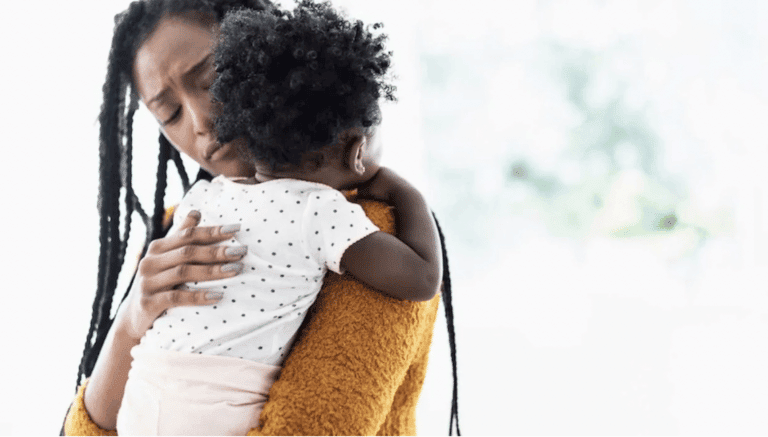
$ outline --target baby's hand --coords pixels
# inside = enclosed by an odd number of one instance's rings
[[[411,188],[410,184],[390,169],[386,167],[381,167],[377,173],[369,181],[358,188],[358,195],[365,198],[371,198],[391,203],[398,192],[400,192],[405,189]]]

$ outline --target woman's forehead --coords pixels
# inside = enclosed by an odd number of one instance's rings
[[[142,98],[149,99],[161,92],[169,82],[176,80],[213,52],[215,37],[210,27],[180,18],[170,17],[160,21],[155,29],[137,51],[134,64],[134,79]]]

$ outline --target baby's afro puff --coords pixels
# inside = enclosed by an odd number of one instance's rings
[[[315,3],[310,0],[302,0],[292,13],[275,8],[268,12],[239,10],[228,13],[221,25],[219,41],[215,54],[217,77],[211,88],[213,99],[222,105],[214,126],[222,143],[244,138],[256,160],[270,165],[273,170],[279,167],[300,165],[306,154],[336,143],[340,132],[353,128],[366,129],[380,124],[379,97],[395,102],[394,87],[385,81],[392,53],[384,50],[385,35],[374,36],[361,21],[351,22],[332,8],[329,2]],[[374,24],[373,30],[382,26]]]

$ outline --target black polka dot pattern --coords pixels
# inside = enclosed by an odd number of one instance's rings
[[[153,334],[142,339],[161,349],[242,358],[280,366],[289,347],[288,343],[301,324],[307,310],[315,300],[327,269],[341,274],[340,259],[350,245],[378,229],[364,214],[361,207],[347,201],[341,193],[321,184],[291,179],[281,179],[255,185],[240,184],[217,176],[212,182],[202,181],[195,184],[176,209],[174,223],[180,224],[192,208],[200,211],[205,226],[240,226],[232,238],[219,244],[230,247],[247,246],[246,255],[238,261],[245,267],[235,275],[224,279],[186,284],[190,290],[222,291],[225,298],[214,305],[172,308],[160,317],[166,323],[154,323]]]
[[[304,226],[310,230],[308,238],[309,246],[315,248],[311,251],[318,263],[337,273],[342,273],[340,263],[344,251],[351,245],[378,229],[365,215],[359,205],[348,202],[340,192],[329,190],[309,198],[309,209],[311,213]]]

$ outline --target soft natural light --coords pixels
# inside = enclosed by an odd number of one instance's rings
[[[384,161],[424,192],[446,235],[453,285],[461,430],[468,435],[768,434],[768,186],[768,3],[760,0],[650,1],[557,0],[448,2],[433,0],[332,0],[355,18],[384,23],[393,55],[399,102],[383,105]],[[0,24],[4,53],[4,139],[3,206],[5,299],[0,307],[0,326],[5,334],[0,435],[57,434],[72,398],[96,286],[98,246],[98,117],[114,15],[129,5],[127,0],[18,2],[4,6]],[[434,331],[429,367],[416,414],[419,435],[442,435],[448,431],[453,381],[444,309],[441,305]],[[151,203],[157,155],[157,126],[144,107],[135,120],[134,182],[142,202]],[[124,272],[133,268],[144,231],[137,217]],[[174,178],[166,202],[177,202],[182,193]],[[122,276],[118,293],[123,294],[129,278]],[[187,159],[190,174],[198,169]]]

